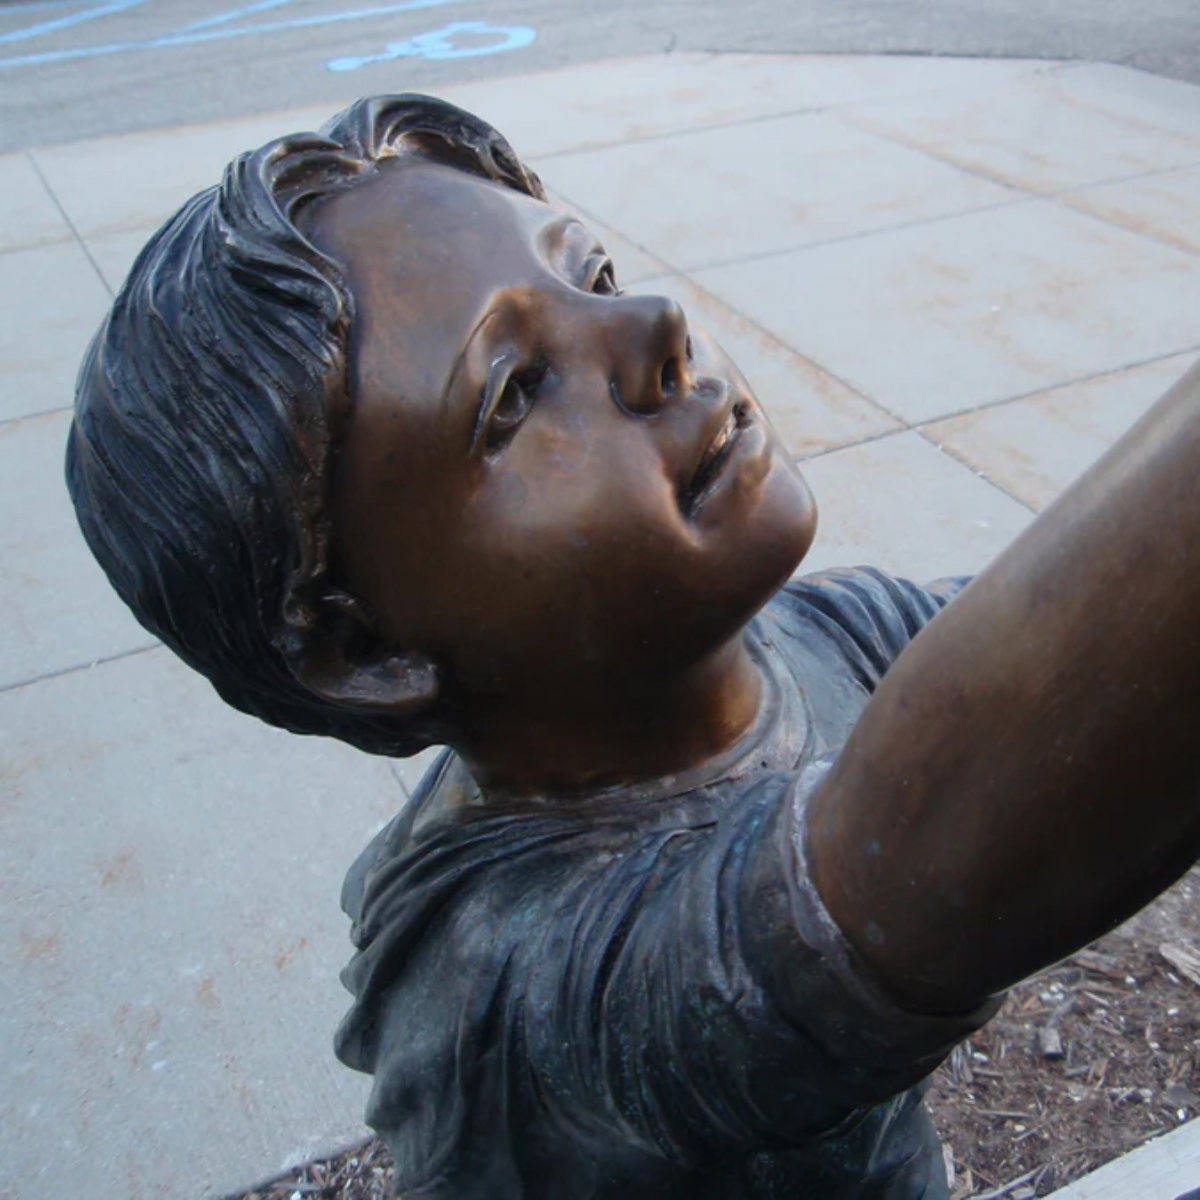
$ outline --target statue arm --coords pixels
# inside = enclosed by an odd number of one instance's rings
[[[914,641],[887,674],[811,805],[804,834],[815,884],[831,915],[886,991],[911,1012],[960,1013],[1106,931],[1174,881],[1200,854],[1200,370],[1198,365]]]

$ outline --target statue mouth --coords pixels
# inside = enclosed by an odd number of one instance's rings
[[[751,423],[750,406],[742,400],[733,404],[721,425],[707,446],[693,475],[680,499],[681,507],[686,515],[693,516],[717,489],[722,475],[740,440],[743,430]]]

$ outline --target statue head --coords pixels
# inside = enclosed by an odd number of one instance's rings
[[[812,499],[733,364],[666,298],[620,294],[612,262],[583,225],[548,203],[539,181],[489,125],[447,104],[421,96],[364,99],[315,134],[283,138],[234,160],[220,185],[193,198],[143,249],[81,368],[67,463],[68,481],[87,542],[134,614],[239,708],[293,731],[333,735],[374,753],[405,754],[461,736],[489,704],[514,704],[529,711],[635,688],[646,673],[680,671],[730,640],[794,568],[813,537]]]

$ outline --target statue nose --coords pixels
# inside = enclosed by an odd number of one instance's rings
[[[612,301],[612,334],[613,366],[610,387],[615,402],[625,410],[640,415],[652,415],[675,399],[686,395],[691,387],[691,346],[686,317],[680,305],[669,298],[654,296],[625,296]]]

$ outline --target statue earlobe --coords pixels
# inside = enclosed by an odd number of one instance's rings
[[[325,591],[316,602],[317,617],[298,648],[288,655],[289,667],[298,681],[314,694],[336,706],[378,716],[413,717],[429,710],[437,700],[439,689],[438,671],[432,659],[418,651],[399,651],[384,644],[377,636],[374,617],[366,603],[342,591]]]

